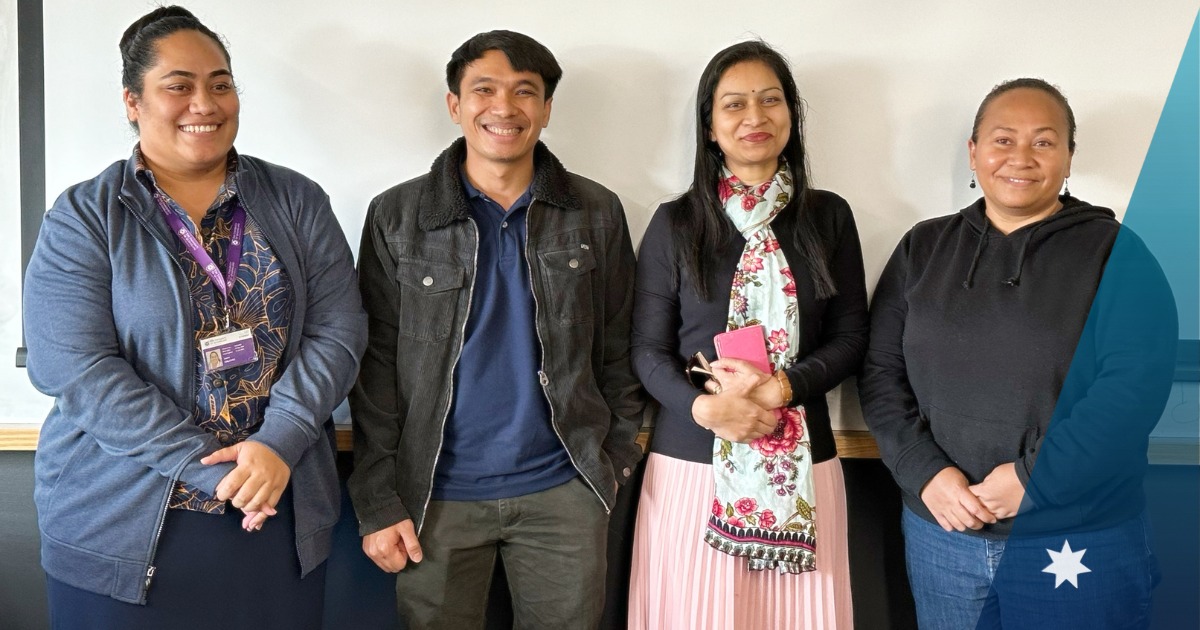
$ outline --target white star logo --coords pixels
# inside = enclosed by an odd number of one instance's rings
[[[1059,587],[1063,582],[1068,581],[1076,588],[1078,588],[1077,575],[1092,572],[1089,568],[1083,565],[1081,560],[1086,550],[1072,551],[1068,541],[1064,540],[1063,550],[1057,552],[1050,549],[1046,550],[1053,562],[1041,571],[1045,573],[1051,573],[1055,575],[1055,588]]]

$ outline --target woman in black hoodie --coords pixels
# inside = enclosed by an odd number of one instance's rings
[[[1145,470],[1147,437],[1161,413],[1169,391],[1177,330],[1176,311],[1163,274],[1138,238],[1120,227],[1112,211],[1082,202],[1063,191],[1075,147],[1075,118],[1065,98],[1054,86],[1037,79],[1019,79],[996,86],[979,107],[968,146],[972,170],[984,197],[958,213],[918,223],[903,238],[886,267],[874,295],[870,345],[859,386],[864,415],[903,494],[907,562],[921,628],[1032,627],[1141,627],[1147,625],[1150,591],[1158,576],[1146,526],[1141,481]],[[1094,550],[1085,564],[1078,549]]]

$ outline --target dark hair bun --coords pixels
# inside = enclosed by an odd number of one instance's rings
[[[193,30],[209,37],[218,45],[227,62],[231,61],[228,52],[221,38],[207,27],[190,11],[177,5],[157,8],[138,19],[127,28],[120,39],[119,46],[122,62],[122,85],[133,93],[140,95],[145,72],[156,63],[156,53],[155,44],[160,39],[182,30]]]
[[[120,40],[119,47],[123,58],[125,58],[134,39],[138,37],[145,28],[161,20],[172,18],[183,18],[199,24],[199,20],[191,12],[184,8],[176,5],[159,7],[138,19],[125,30]]]

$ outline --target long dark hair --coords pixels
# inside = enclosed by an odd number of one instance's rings
[[[764,41],[754,40],[733,45],[716,54],[701,74],[696,100],[696,146],[693,182],[669,215],[674,234],[674,253],[691,279],[700,300],[709,300],[717,255],[727,250],[736,232],[717,196],[724,159],[718,144],[710,137],[715,90],[723,74],[736,64],[751,61],[761,62],[770,68],[781,83],[791,119],[789,139],[780,157],[791,172],[794,188],[792,199],[780,214],[799,213],[793,231],[819,299],[826,299],[837,294],[829,271],[826,253],[827,248],[808,209],[810,203],[809,170],[804,143],[804,122],[803,103],[787,61]]]

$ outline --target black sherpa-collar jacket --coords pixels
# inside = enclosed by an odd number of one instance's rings
[[[355,469],[348,484],[363,536],[410,518],[421,531],[451,402],[454,370],[461,352],[476,272],[477,233],[460,176],[466,145],[461,137],[436,159],[429,173],[387,190],[370,203],[359,253],[360,284],[369,318],[369,344],[358,381],[350,397],[354,429]],[[568,172],[541,142],[535,149],[535,172],[527,221],[527,250],[532,288],[537,307],[536,328],[543,352],[541,383],[551,410],[551,422],[577,470],[609,510],[614,503],[616,483],[625,483],[642,452],[635,443],[645,399],[628,360],[635,260],[623,209],[616,195],[593,181]]]
[[[958,213],[918,223],[904,236],[888,263],[874,292],[869,348],[858,386],[865,419],[911,510],[933,522],[919,495],[926,484],[942,468],[957,466],[972,484],[981,482],[997,465],[1013,462],[1031,508],[1018,516],[1019,532],[1043,532],[1098,528],[1138,515],[1143,505],[1141,482],[1145,468],[1148,435],[1162,413],[1171,385],[1177,331],[1176,310],[1164,274],[1139,238],[1115,220],[1113,212],[1064,195],[1062,209],[1048,218],[1004,235],[989,226],[982,199]],[[972,533],[1002,538],[1014,530],[1011,518]]]

